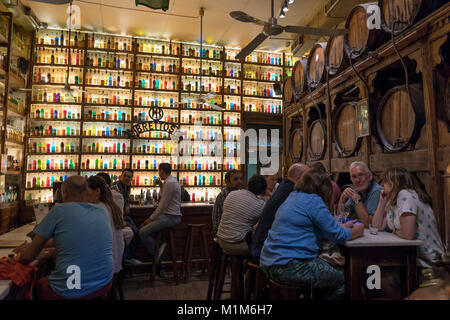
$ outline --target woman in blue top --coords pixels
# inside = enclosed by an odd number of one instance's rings
[[[345,292],[344,272],[342,268],[333,266],[318,257],[322,249],[322,241],[326,239],[340,244],[362,235],[364,230],[364,225],[354,225],[355,221],[351,221],[341,226],[333,217],[329,209],[332,205],[333,191],[331,182],[326,174],[313,169],[305,173],[295,186],[294,190],[277,211],[274,222],[270,230],[261,253],[260,264],[262,268],[271,279],[282,284],[304,286],[320,289],[323,294],[323,298],[332,299],[342,298]]]

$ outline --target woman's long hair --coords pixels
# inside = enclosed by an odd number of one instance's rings
[[[420,200],[421,201],[426,204],[431,205],[431,199],[429,195],[421,188],[419,184],[409,171],[401,167],[396,168],[390,168],[385,171],[382,177],[383,182],[391,183],[392,187],[391,193],[389,198],[390,204],[394,207],[396,206],[397,202],[398,193],[403,189],[412,190],[416,191]]]
[[[294,190],[301,191],[310,194],[315,194],[319,195],[331,211],[333,200],[333,190],[330,178],[329,179],[328,175],[320,170],[312,169],[307,171],[303,174],[301,178],[296,184]]]
[[[116,229],[121,229],[125,227],[125,225],[121,210],[113,200],[112,194],[105,181],[100,177],[96,176],[92,176],[87,179],[89,189],[93,190],[100,189],[100,201],[104,203],[110,207],[112,215],[114,225]]]

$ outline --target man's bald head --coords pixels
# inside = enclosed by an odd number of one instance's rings
[[[85,178],[80,176],[71,176],[65,180],[62,184],[61,188],[63,200],[63,202],[87,202],[87,193],[88,187],[87,182]]]
[[[295,183],[300,179],[303,174],[304,173],[310,169],[307,165],[299,163],[296,163],[292,165],[291,166],[288,170],[287,177],[288,179]]]

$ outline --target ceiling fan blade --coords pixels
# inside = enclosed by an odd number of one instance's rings
[[[317,28],[298,26],[285,26],[284,29],[287,32],[291,33],[306,34],[324,36],[328,36],[343,35],[347,33],[349,31],[346,29],[327,29]]]
[[[244,12],[240,11],[233,11],[229,13],[230,16],[236,20],[246,23],[252,23],[264,26],[267,23],[259,19],[253,17],[249,15]]]
[[[222,111],[225,110],[225,109],[217,105],[213,104],[206,102],[208,103],[203,103],[203,104],[208,106],[213,109],[218,111]]]
[[[268,36],[263,33],[260,33],[244,48],[234,57],[239,60],[244,58],[247,56],[261,44]]]

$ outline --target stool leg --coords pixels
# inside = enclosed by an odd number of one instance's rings
[[[177,268],[176,254],[175,253],[174,236],[172,230],[170,230],[169,233],[169,237],[170,247],[173,264],[173,269],[176,285],[180,284],[179,283],[178,273]]]
[[[192,250],[194,239],[194,230],[191,229],[191,231],[189,239],[188,253],[186,261],[185,280],[187,282],[189,281],[190,273],[192,258]]]
[[[242,300],[243,294],[243,270],[242,266],[243,262],[242,259],[236,256],[232,256],[232,270],[231,291],[231,299],[234,300]]]
[[[119,272],[116,276],[116,281],[117,289],[119,297],[119,300],[121,301],[125,300],[123,298],[123,290],[121,284],[121,272]]]
[[[226,272],[228,260],[228,256],[226,254],[222,254],[221,260],[221,264],[217,282],[214,291],[214,300],[220,300],[221,298]]]
[[[200,231],[201,235],[201,244],[202,254],[206,261],[206,267],[208,270],[208,275],[211,271],[209,261],[209,257],[207,240],[206,235],[204,228],[203,227]],[[204,274],[204,272],[205,268],[203,268],[202,274]]]
[[[207,300],[211,300],[213,291],[214,281],[216,279],[216,275],[218,268],[219,264],[218,263],[218,255],[219,249],[218,251],[218,246],[214,243],[212,248],[211,257],[210,268],[208,289],[207,296]]]
[[[244,300],[251,300],[251,293],[252,289],[250,288],[254,288],[255,284],[254,282],[255,272],[253,268],[248,267],[247,270],[245,279],[244,294]]]
[[[189,227],[186,238],[186,243],[185,243],[183,259],[182,268],[182,278],[184,282],[184,280],[186,276],[186,270],[187,260],[190,243],[190,241],[192,229],[193,228]]]
[[[161,234],[159,231],[156,238],[155,251],[154,251],[155,253],[153,259],[151,274],[150,279],[150,285],[153,286],[154,284],[155,275],[156,273],[158,254],[161,238]]]

